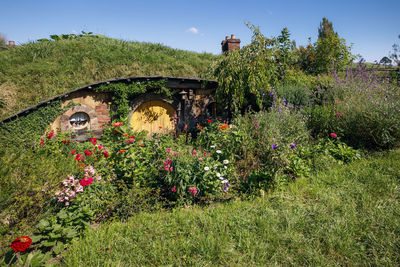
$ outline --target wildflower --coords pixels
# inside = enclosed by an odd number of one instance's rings
[[[212,120],[207,120],[207,121],[209,124],[212,123]]]
[[[202,126],[200,125],[199,124],[197,128],[200,130],[202,130]]]
[[[197,189],[194,185],[194,187],[189,187],[189,192],[190,192],[194,195],[198,194],[197,193]]]
[[[121,122],[115,122],[113,125],[113,127],[118,127],[123,125],[123,123]]]
[[[229,127],[225,122],[224,124],[220,124],[219,126],[220,130],[225,130],[229,128]]]
[[[100,150],[101,150],[105,147],[103,145],[99,145],[98,148]]]
[[[230,187],[229,183],[227,183],[229,182],[225,183],[223,190],[225,192],[227,192],[229,187]]]
[[[169,170],[171,173],[173,171],[173,167],[170,167]]]
[[[336,113],[335,116],[337,117],[341,117],[343,115],[340,113]]]
[[[210,148],[215,149],[215,147],[217,146],[214,145],[210,146]]]
[[[69,152],[73,155],[77,152],[75,151],[77,150],[73,149]]]
[[[45,139],[41,139],[40,145],[43,146],[45,145],[44,140]]]
[[[274,96],[274,93],[272,92],[269,93],[270,96]]]
[[[229,163],[229,161],[225,159],[224,161],[223,159],[223,164],[225,164],[225,165]]]
[[[337,138],[337,134],[333,133],[330,133],[330,136],[335,139]]]
[[[191,154],[194,156],[198,155],[197,154],[197,150],[194,149]]]
[[[164,127],[160,126],[159,125],[159,129],[162,129]]]
[[[143,144],[139,144],[140,147],[144,147],[144,145]]]
[[[93,182],[93,178],[89,177],[86,177],[80,181],[80,185],[84,187],[85,186],[89,185]]]
[[[48,139],[51,139],[54,135],[54,130],[52,130],[47,136]]]
[[[176,192],[177,188],[176,186],[172,187],[171,190],[172,192]]]
[[[81,167],[85,167],[85,164],[84,163],[80,163],[79,166]]]
[[[28,249],[32,242],[32,239],[28,236],[22,236],[12,241],[12,243],[10,247],[16,252],[22,252]]]
[[[188,125],[186,123],[183,130],[186,131],[188,129]]]
[[[296,144],[293,142],[290,147],[293,149],[296,147]]]
[[[97,139],[95,138],[91,138],[90,141],[93,145],[96,145],[97,143]]]
[[[216,150],[216,153],[221,154],[223,152],[220,150]]]
[[[107,151],[105,151],[101,154],[103,154],[105,158],[109,157],[109,152]]]
[[[255,128],[258,128],[259,126],[258,122],[254,121]]]
[[[121,135],[123,136],[124,137],[125,137],[129,134],[125,133]]]
[[[211,169],[207,166],[205,167],[204,168],[205,171],[207,171]]]
[[[125,152],[125,150],[119,150],[118,152],[121,154]]]
[[[167,153],[170,153],[171,152],[171,148],[167,148]]]
[[[81,156],[82,158],[82,155],[78,153],[77,155],[76,153],[75,160],[80,161],[82,160]]]
[[[92,151],[88,151],[86,148],[84,152],[86,155],[87,156],[89,156],[93,154],[93,152]]]
[[[216,175],[218,178],[222,176],[220,175],[222,174],[218,173]]]
[[[275,149],[273,150],[277,149],[277,144],[273,144],[272,147],[272,149]]]
[[[64,144],[66,144],[67,141],[65,140],[60,141]]]
[[[203,160],[203,158],[199,157],[198,159],[201,163]]]
[[[134,137],[132,136],[130,137],[128,138],[130,139],[126,140],[126,143],[130,144],[128,143],[134,143],[135,141]]]

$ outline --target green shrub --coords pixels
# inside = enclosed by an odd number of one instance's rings
[[[299,83],[283,83],[276,86],[275,89],[277,96],[284,99],[290,104],[297,108],[303,107],[308,105],[310,100],[310,92],[308,88],[303,85]]]

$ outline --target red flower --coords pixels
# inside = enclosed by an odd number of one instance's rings
[[[88,156],[92,155],[94,153],[91,151],[87,151],[89,150],[85,149],[84,153]]]
[[[47,136],[48,139],[51,139],[54,135],[54,130],[52,130]]]
[[[139,144],[140,147],[144,147],[144,145],[143,144]]]
[[[331,137],[336,139],[337,138],[337,134],[333,133],[330,133],[330,135]]]
[[[65,144],[66,144],[66,140],[63,140],[62,143]]]
[[[44,140],[45,139],[41,139],[40,145],[43,146],[45,145]]]
[[[125,152],[124,150],[119,150],[120,155],[121,154]]]
[[[105,158],[109,157],[109,152],[108,151],[104,151],[103,154]]]
[[[335,116],[338,117],[342,116],[342,114],[340,113],[336,113]]]
[[[207,120],[208,123],[212,123],[212,120]]]
[[[89,177],[86,177],[80,181],[80,185],[85,186],[89,185],[93,182],[93,178]]]
[[[176,192],[177,188],[176,186],[172,187],[171,190],[172,192]]]
[[[73,156],[76,152],[76,151],[77,150],[73,149],[70,151]]]
[[[75,160],[80,161],[83,159],[81,157],[82,155],[78,153],[79,154],[76,154]]]
[[[97,139],[95,138],[91,138],[90,141],[93,145],[96,145],[97,143]]]
[[[83,163],[80,163],[79,165],[80,167],[84,167],[87,166]]]
[[[125,133],[123,134],[121,135],[125,137],[127,136],[127,133]]]
[[[16,252],[22,252],[28,249],[32,242],[31,238],[28,236],[24,236],[18,238],[13,241],[10,247]]]

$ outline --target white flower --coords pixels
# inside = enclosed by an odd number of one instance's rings
[[[219,177],[220,180],[224,180],[225,178],[221,176],[222,177]]]
[[[224,166],[224,169],[227,169],[227,166]]]
[[[223,159],[223,164],[225,164],[225,165],[229,163],[229,161],[225,159],[224,161]]]
[[[217,177],[221,177],[221,174],[219,173],[216,174]]]
[[[217,146],[214,145],[210,146],[210,148],[215,149],[215,147]]]
[[[221,180],[221,183],[225,184],[229,182],[227,179],[223,179],[225,180]]]
[[[204,168],[205,171],[207,171],[211,169],[207,166],[205,167]]]
[[[215,169],[219,166],[216,164],[214,165],[213,166],[214,170]]]
[[[220,150],[216,150],[216,153],[221,154],[223,152]]]

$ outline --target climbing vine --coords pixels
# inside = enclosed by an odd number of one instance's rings
[[[19,117],[11,121],[0,123],[0,143],[3,148],[12,148],[24,146],[29,147],[33,145],[36,140],[37,142],[45,132],[46,128],[60,115],[75,104],[71,103],[63,108],[61,106],[62,100],[55,100],[47,105],[40,107],[36,110],[24,116]]]
[[[150,90],[154,93],[162,95],[169,98],[174,94],[166,86],[166,81],[165,79],[157,81],[150,81],[129,83],[119,82],[120,83],[103,84],[93,90],[100,92],[112,92],[113,94],[112,100],[113,104],[111,116],[120,120],[123,120],[127,118],[131,110],[129,102],[132,98],[139,95],[147,92]]]

